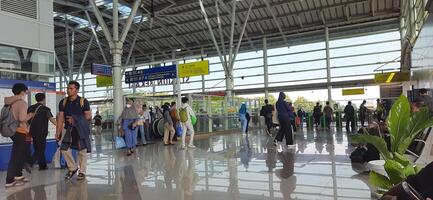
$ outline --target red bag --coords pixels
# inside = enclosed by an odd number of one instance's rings
[[[295,119],[295,123],[297,126],[301,125],[301,121],[300,117],[296,117]]]

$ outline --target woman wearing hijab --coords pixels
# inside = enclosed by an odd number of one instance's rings
[[[122,113],[119,119],[119,121],[121,125],[121,129],[124,131],[125,135],[125,141],[127,148],[127,156],[130,156],[133,152],[134,154],[134,149],[137,143],[137,121],[139,117],[137,110],[133,105],[134,101],[131,99],[127,99],[127,103],[125,108]]]
[[[242,133],[248,134],[247,133],[247,121],[248,123],[247,116],[247,109],[246,104],[242,104],[239,110],[239,119],[241,123]]]
[[[282,142],[284,137],[285,137],[286,141],[286,145],[290,145],[290,146],[294,144],[294,141],[291,127],[290,126],[291,121],[290,120],[290,116],[292,115],[292,111],[290,107],[286,101],[285,102],[286,95],[282,92],[280,92],[278,100],[276,104],[276,109],[278,113],[278,119],[280,128],[278,134],[277,132],[276,141],[281,142]]]

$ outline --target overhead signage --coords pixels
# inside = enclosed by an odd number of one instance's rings
[[[91,74],[95,75],[108,76],[112,76],[112,67],[108,65],[98,64],[93,63],[91,67]]]
[[[181,64],[178,65],[179,69],[179,76],[180,78],[197,76],[206,75],[210,74],[209,73],[209,63],[210,62],[207,60],[202,61],[189,63]]]
[[[51,91],[55,91],[56,89],[56,83],[45,82],[33,81],[20,80],[4,79],[0,79],[0,88],[5,88],[9,89],[12,88],[13,85],[17,83],[21,83],[25,84],[28,88],[38,90],[48,91],[47,90]]]
[[[96,83],[97,87],[106,87],[111,86],[113,85],[113,81],[112,77],[106,76],[97,76],[96,79]]]
[[[355,88],[351,89],[344,89],[342,90],[342,94],[343,96],[354,95],[361,95],[365,94],[365,92],[364,88]]]
[[[382,83],[390,83],[397,82],[410,81],[410,72],[391,72],[387,73],[381,73],[375,74],[375,82],[379,84]]]
[[[131,83],[135,83],[153,81],[158,80],[173,79],[177,77],[176,69],[176,65],[169,65],[171,66],[158,67],[146,69],[138,70],[136,70],[125,72],[125,83],[129,84]]]

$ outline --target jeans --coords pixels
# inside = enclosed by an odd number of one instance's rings
[[[33,139],[34,153],[32,157],[32,162],[31,164],[38,162],[40,170],[41,168],[45,168],[47,167],[47,163],[45,155],[46,144],[46,140],[47,134],[37,134],[37,136],[33,136]]]
[[[139,125],[141,126],[138,126],[139,131],[141,135],[141,138],[142,144],[146,144],[146,130],[144,125]]]
[[[248,122],[245,115],[244,114],[240,114],[241,127],[242,133],[246,133],[247,129],[247,122]]]
[[[136,128],[133,130],[132,130],[128,128],[129,124],[133,123],[136,120],[134,119],[123,119],[122,126],[123,129],[125,134],[125,142],[128,149],[130,149],[135,148],[135,147],[137,143],[137,134],[138,128]]]
[[[13,142],[9,163],[7,171],[6,183],[10,183],[14,182],[14,177],[19,177],[23,175],[22,172],[24,164],[26,157],[25,152],[26,154],[26,144],[25,139],[26,141],[25,135],[20,133],[15,133],[15,135],[11,137],[11,138]]]
[[[292,130],[290,126],[290,118],[282,117],[279,116],[278,119],[280,128],[278,133],[277,134],[276,139],[277,141],[282,142],[282,141],[285,136],[286,140],[286,145],[293,145],[294,143],[293,135]]]
[[[270,132],[273,125],[272,118],[273,117],[265,117],[265,121],[267,128],[268,131]]]

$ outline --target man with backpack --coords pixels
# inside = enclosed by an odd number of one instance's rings
[[[5,105],[1,111],[1,121],[0,119],[1,128],[0,130],[3,137],[10,137],[13,142],[12,147],[9,163],[7,171],[6,182],[5,187],[7,188],[15,186],[20,186],[29,181],[28,179],[23,176],[22,172],[24,165],[26,157],[26,138],[29,134],[29,129],[27,121],[31,119],[34,115],[34,113],[27,113],[27,109],[28,105],[24,99],[27,97],[28,89],[26,85],[22,83],[17,83],[13,85],[12,90],[14,96],[4,98]]]
[[[62,155],[64,155],[67,165],[69,170],[65,176],[65,179],[70,179],[79,171],[77,179],[80,180],[84,180],[86,175],[87,161],[87,153],[90,153],[91,149],[89,120],[92,120],[89,102],[84,98],[78,96],[80,85],[77,81],[70,81],[67,90],[68,97],[67,97],[60,101],[59,106],[59,119],[57,120],[56,133],[56,138],[60,141],[60,135],[65,128],[66,132],[62,141],[61,147]],[[78,157],[79,167],[76,162],[72,156],[71,149],[72,148],[78,151]]]
[[[35,115],[30,121],[30,133],[33,140],[34,153],[29,164],[33,165],[37,161],[39,166],[39,170],[47,170],[47,164],[45,156],[46,141],[48,133],[48,120],[54,125],[56,125],[56,121],[53,116],[51,112],[50,108],[45,106],[45,98],[46,98],[44,93],[37,93],[35,96],[37,103],[29,107],[27,111],[29,113],[35,113]]]
[[[269,136],[271,136],[271,129],[273,125],[272,118],[273,116],[274,106],[270,104],[269,103],[268,99],[265,99],[265,105],[263,106],[262,107],[260,111],[260,115],[264,117],[265,119],[266,127],[267,127],[266,131]]]
[[[196,118],[196,116],[194,112],[188,103],[189,99],[186,97],[181,98],[182,103],[181,107],[179,110],[180,122],[181,120],[183,133],[182,134],[182,143],[181,148],[184,149],[186,148],[186,142],[185,142],[187,130],[190,135],[190,138],[188,147],[191,148],[196,148],[193,144],[194,134],[195,134],[194,129],[192,122],[192,118]]]

